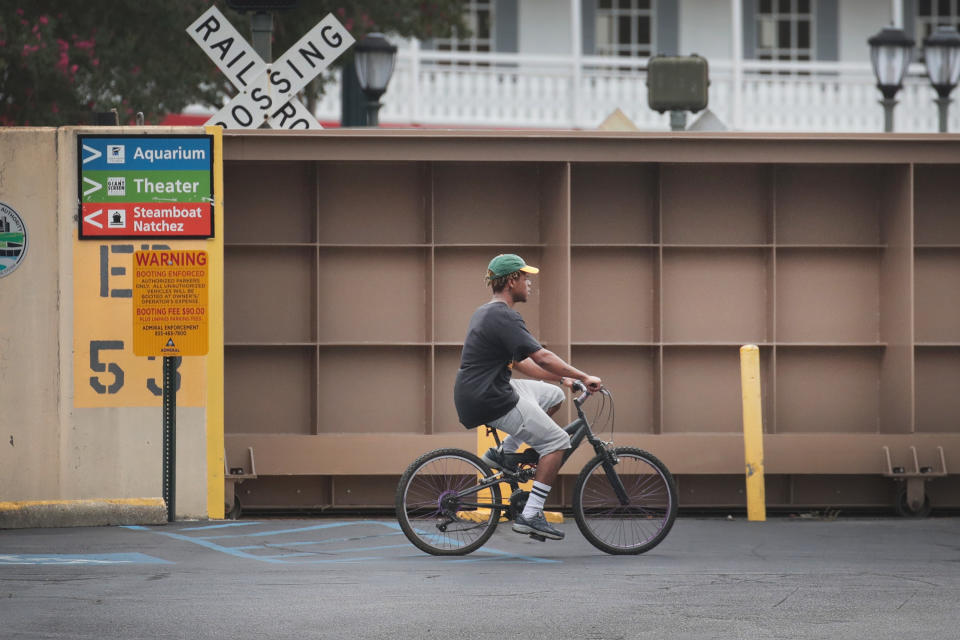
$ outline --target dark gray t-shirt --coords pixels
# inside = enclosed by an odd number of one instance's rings
[[[509,383],[511,376],[510,364],[523,360],[542,348],[538,341],[530,334],[520,314],[503,302],[490,302],[478,308],[471,318],[464,343],[460,367],[457,373],[454,391],[454,399],[460,422],[469,429],[494,420],[506,414],[517,404],[519,397]]]

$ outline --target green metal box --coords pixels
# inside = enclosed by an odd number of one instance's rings
[[[688,111],[697,112],[707,107],[709,80],[708,62],[705,58],[695,55],[689,56],[655,56],[650,59],[648,65],[648,103],[650,108],[661,113],[668,111]]]

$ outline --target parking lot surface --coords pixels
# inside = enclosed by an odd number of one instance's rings
[[[568,537],[563,542],[536,542],[502,525],[484,548],[467,557],[439,558],[421,553],[408,542],[392,518],[323,518],[171,523],[165,526],[14,530],[0,531],[0,638],[118,638],[244,639],[249,638],[704,638],[960,638],[960,518],[932,518],[927,520],[778,518],[761,523],[737,520],[680,518],[666,541],[647,555],[607,556],[588,544],[569,518],[562,526]]]

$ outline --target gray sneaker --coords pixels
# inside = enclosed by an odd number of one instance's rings
[[[556,540],[561,540],[565,537],[565,533],[554,527],[546,521],[544,514],[540,511],[530,518],[526,518],[521,514],[517,515],[512,526],[512,530],[516,532]]]
[[[534,449],[530,448],[524,450],[518,453],[516,452],[506,453],[502,451],[502,447],[491,447],[481,456],[481,460],[493,469],[502,470],[509,472],[516,472],[518,464],[536,464],[539,459],[539,455]]]
[[[504,459],[504,454],[500,447],[491,447],[481,456],[481,460],[490,467],[495,470],[503,470],[506,463]]]
[[[494,470],[503,470],[509,472],[514,472],[521,455],[516,453],[504,453],[501,447],[491,447],[481,456],[481,460]]]

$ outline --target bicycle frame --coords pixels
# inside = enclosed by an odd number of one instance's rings
[[[574,402],[578,417],[563,429],[570,435],[571,446],[564,454],[561,467],[579,447],[585,439],[592,445],[596,454],[604,456],[603,468],[621,504],[625,506],[630,503],[625,489],[614,468],[618,461],[599,438],[592,432],[589,422],[583,412],[582,406],[591,393],[585,390]],[[508,511],[511,507],[510,503],[498,505],[462,502],[462,498],[475,494],[493,485],[505,482],[516,492],[519,488],[519,480],[515,474],[500,471],[470,488],[455,494],[460,510],[464,507],[489,508],[498,512]],[[501,443],[496,429],[488,427],[499,447]]]

